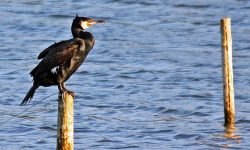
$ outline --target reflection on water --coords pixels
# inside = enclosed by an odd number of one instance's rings
[[[241,136],[239,135],[235,135],[237,128],[236,129],[235,124],[230,124],[226,126],[225,127],[225,133],[223,137],[230,142],[227,143],[222,145],[223,148],[230,148],[232,147],[233,148],[238,146],[234,144],[240,144],[241,138]]]
[[[241,136],[237,135],[235,135],[235,131],[238,129],[235,127],[235,124],[230,124],[225,127],[225,132],[224,137],[230,139],[234,139],[236,143],[240,143],[240,140]]]
[[[216,132],[218,133],[211,134],[205,137],[202,137],[198,139],[198,143],[203,145],[207,145],[214,148],[218,148],[222,149],[226,148],[239,149],[236,147],[240,147],[241,141],[242,139],[240,135],[236,135],[237,133],[237,129],[234,124],[231,124],[226,127],[224,133],[223,133],[220,131]],[[220,132],[221,132],[221,134],[217,134]]]
[[[15,1],[11,0],[1,0],[0,5],[0,42],[0,94],[1,98],[0,109],[0,121],[1,123],[57,91],[57,87],[40,88],[34,97],[31,104],[23,107],[18,106],[33,81],[29,76],[29,72],[39,62],[36,58],[39,52],[55,42],[71,38],[70,25],[76,13],[83,16],[106,19],[107,23],[101,26],[96,26],[89,29],[96,38],[96,43],[83,66],[70,79],[67,83],[69,89],[75,92],[75,149],[102,149],[219,149],[227,147],[234,149],[249,149],[250,133],[249,102],[250,80],[249,25],[250,1],[235,1],[231,0],[224,2],[212,0],[208,1],[162,0],[145,1],[139,0],[110,0],[84,1],[74,0],[56,1],[46,0],[42,1],[34,0]],[[44,101],[0,128],[0,145],[2,149],[55,149],[56,141],[57,107],[57,96],[53,95]],[[233,51],[235,94],[237,128],[224,129],[221,69],[221,61],[219,21],[224,15],[232,18]]]

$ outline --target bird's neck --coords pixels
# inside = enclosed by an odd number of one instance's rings
[[[87,48],[88,49],[92,49],[93,46],[95,42],[94,36],[89,32],[82,30],[78,28],[72,28],[72,34],[74,38],[80,38],[84,40],[85,44],[85,45]]]
[[[73,37],[75,38],[79,38],[80,36],[80,32],[83,31],[79,28],[73,28],[71,29]]]
[[[94,39],[93,35],[89,32],[85,31],[81,31],[79,34],[79,35],[78,39],[79,38],[86,40],[93,40]]]
[[[74,38],[80,38],[86,40],[92,40],[94,38],[92,34],[91,33],[78,28],[74,28],[73,30],[72,28],[72,34]]]
[[[90,50],[90,48],[91,50],[95,42],[94,36],[89,32],[86,32],[82,31],[79,33],[80,37],[79,38],[83,39],[85,43],[85,45],[87,48],[88,49]]]

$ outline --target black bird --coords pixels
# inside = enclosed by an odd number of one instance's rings
[[[95,20],[91,18],[84,17],[80,17],[79,18],[77,14],[74,19],[71,27],[71,31],[73,36],[73,39],[63,41],[54,44],[50,46],[44,50],[39,54],[38,59],[42,59],[40,63],[29,73],[33,78],[33,85],[30,89],[21,103],[21,105],[25,105],[29,101],[31,100],[36,90],[39,86],[43,86],[47,87],[48,86],[57,85],[60,93],[67,92],[74,96],[74,93],[66,89],[64,82],[68,80],[71,75],[77,70],[84,61],[90,51],[93,47],[95,42],[93,35],[89,32],[83,31],[87,28],[95,24],[100,23],[104,23],[104,20]]]

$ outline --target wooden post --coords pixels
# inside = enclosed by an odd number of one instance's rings
[[[61,95],[59,92],[58,101],[58,116],[57,135],[57,150],[73,150],[74,148],[74,100],[72,96],[66,92],[65,92]]]
[[[221,33],[222,53],[222,59],[223,73],[223,77],[224,97],[224,107],[225,121],[225,125],[234,124],[235,122],[235,113],[234,98],[234,94],[233,75],[232,54],[232,44],[231,25],[231,19],[229,18],[222,18],[220,24],[221,22]]]

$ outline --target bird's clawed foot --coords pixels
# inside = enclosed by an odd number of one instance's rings
[[[60,91],[60,92],[63,98],[65,95],[66,94],[68,94],[72,96],[73,98],[74,99],[75,99],[75,95],[73,91],[65,90],[64,91]]]
[[[66,92],[73,97],[74,100],[75,98],[75,93],[72,91],[67,90]]]
[[[74,100],[75,96],[75,95],[73,91],[70,91],[66,89],[64,84],[59,84],[58,88],[61,95],[64,97],[64,94],[68,94],[72,96]]]

